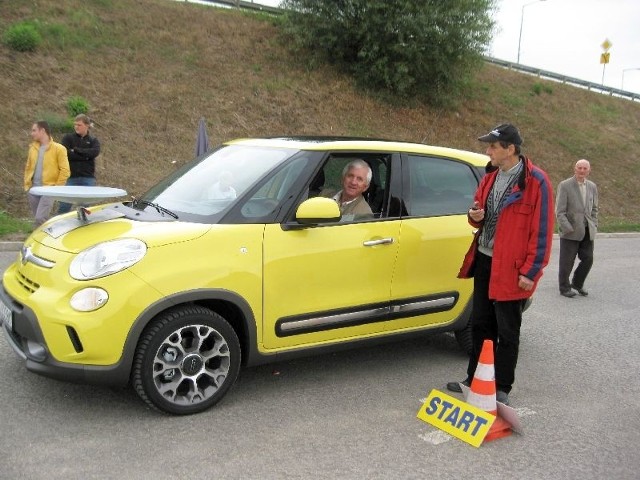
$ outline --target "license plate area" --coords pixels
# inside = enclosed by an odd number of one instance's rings
[[[7,325],[9,331],[11,331],[13,326],[12,310],[0,299],[0,319],[1,323]]]

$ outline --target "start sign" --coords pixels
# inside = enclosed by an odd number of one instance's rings
[[[487,434],[496,417],[487,412],[439,391],[434,389],[429,395],[417,414],[418,418],[478,448]]]

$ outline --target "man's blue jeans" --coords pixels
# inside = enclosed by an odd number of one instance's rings
[[[93,177],[69,177],[66,182],[66,186],[96,186],[96,179]],[[71,210],[72,204],[63,202],[59,202],[58,214],[68,213]]]

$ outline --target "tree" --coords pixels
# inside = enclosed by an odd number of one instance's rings
[[[440,104],[456,91],[482,61],[482,56],[489,44],[494,23],[490,16],[495,0],[284,0],[282,5],[286,10],[283,23],[284,33],[290,37],[292,48],[309,52],[311,62],[320,59],[337,65],[353,75],[361,85],[380,91],[385,91],[402,98],[417,96],[435,104]]]

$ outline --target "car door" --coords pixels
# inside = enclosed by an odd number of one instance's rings
[[[408,155],[403,158],[403,196],[407,210],[407,216],[403,217],[398,257],[391,290],[392,311],[395,318],[387,324],[387,330],[394,331],[417,329],[450,323],[458,317],[469,301],[473,287],[472,280],[458,279],[457,275],[464,256],[472,240],[474,229],[467,223],[467,212],[478,184],[478,177],[471,165],[456,159],[423,155]]]
[[[296,229],[283,229],[281,224],[266,224],[264,238],[264,257],[263,348],[268,349],[297,348],[371,336],[384,332],[384,322],[388,317],[392,273],[397,255],[400,220],[387,218],[385,213],[382,218],[320,225],[315,227]],[[323,175],[327,177],[326,185],[335,184],[335,173],[341,169],[325,164]],[[344,163],[346,156],[339,158]],[[355,153],[353,157],[363,157]]]

